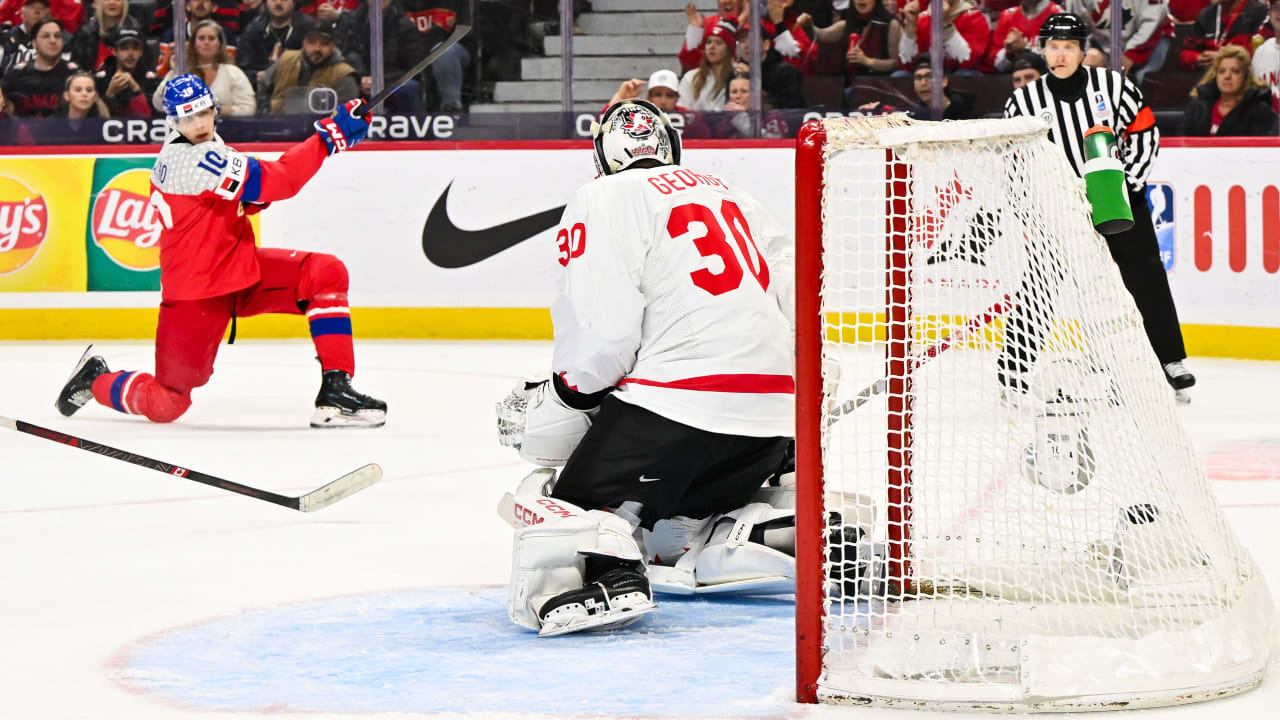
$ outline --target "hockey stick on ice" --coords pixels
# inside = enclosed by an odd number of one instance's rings
[[[451,35],[444,40],[415,66],[403,74],[392,84],[385,87],[362,106],[356,114],[362,116],[368,115],[372,110],[386,100],[403,86],[424,70],[470,32],[472,26],[465,24],[456,24]]]
[[[1010,310],[1014,306],[1010,294],[1005,294],[1002,298],[988,308],[982,313],[972,318],[937,344],[930,346],[920,358],[912,361],[911,370],[912,372],[966,338],[972,332],[987,325]],[[855,411],[875,396],[882,394],[887,390],[888,377],[877,380],[827,414],[826,425],[830,426],[842,417]]]
[[[382,476],[382,469],[376,464],[368,464],[300,497],[286,496],[248,486],[116,448],[21,421],[0,416],[0,425],[21,432],[188,480],[194,481],[303,512],[312,512],[324,508],[377,482]]]

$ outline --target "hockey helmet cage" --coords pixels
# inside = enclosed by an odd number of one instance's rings
[[[614,104],[605,111],[599,123],[592,123],[594,147],[593,156],[598,173],[605,175],[615,174],[642,160],[651,159],[666,165],[679,164],[681,152],[680,136],[665,113],[648,101],[637,99],[630,99]]]
[[[1050,16],[1042,25],[1037,36],[1039,47],[1043,49],[1047,41],[1052,39],[1071,40],[1079,41],[1082,51],[1086,47],[1090,34],[1088,27],[1079,16],[1069,13],[1057,13]]]
[[[166,84],[163,94],[163,105],[167,117],[174,119],[190,116],[209,108],[216,108],[215,98],[206,84],[194,74],[184,74],[173,79]]]

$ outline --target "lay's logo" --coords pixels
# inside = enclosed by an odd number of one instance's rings
[[[117,175],[107,182],[93,200],[91,232],[93,241],[115,263],[127,269],[138,271],[150,271],[159,267],[159,240],[163,224],[156,209],[149,201],[150,183],[150,171],[145,169],[131,169]]]
[[[49,225],[47,204],[44,197],[21,182],[10,177],[0,176],[0,274],[12,273],[24,267],[34,258],[46,237]]]

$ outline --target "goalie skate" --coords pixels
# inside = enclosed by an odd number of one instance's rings
[[[580,589],[569,591],[548,600],[540,612],[541,626],[539,637],[548,637],[586,631],[621,629],[635,622],[645,615],[657,610],[648,582],[637,563],[611,569]]]
[[[380,427],[386,423],[386,403],[356,391],[350,386],[351,376],[340,370],[331,370],[323,373],[322,386],[315,402],[316,409],[309,425],[314,428],[351,427]]]

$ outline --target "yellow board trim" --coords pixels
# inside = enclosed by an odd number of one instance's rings
[[[544,308],[352,308],[353,325],[357,339],[455,339],[550,340],[553,336],[549,311]],[[146,340],[154,338],[157,312],[155,308],[26,308],[22,309],[0,309],[0,340]],[[1188,352],[1191,356],[1224,357],[1280,361],[1280,328],[1185,324],[1181,327]],[[237,336],[246,339],[309,338],[308,326],[302,316],[268,315],[238,319]],[[828,327],[833,340],[842,335],[845,342],[868,342],[873,334],[883,335],[882,324],[870,322],[871,318],[832,316],[829,320],[846,322],[842,332]]]
[[[1280,328],[1194,324],[1181,324],[1185,348],[1190,356],[1217,357],[1280,361]],[[828,342],[847,343],[884,342],[887,338],[887,328],[884,316],[871,313],[833,313],[826,314],[825,336]],[[913,342],[929,345],[939,341],[968,319],[962,316],[935,316],[915,325]],[[999,341],[1003,330],[1003,319],[995,319],[987,326],[969,336],[960,346],[972,348],[983,347],[989,349]],[[1056,326],[1053,342],[1068,344],[1079,333]]]
[[[550,340],[553,336],[549,310],[542,308],[352,308],[352,325],[357,338],[382,339],[489,339]],[[92,340],[153,339],[155,332],[158,309],[154,308],[85,308],[0,309],[0,340]],[[265,315],[237,319],[237,339],[255,339],[309,338],[308,324],[302,315]]]

